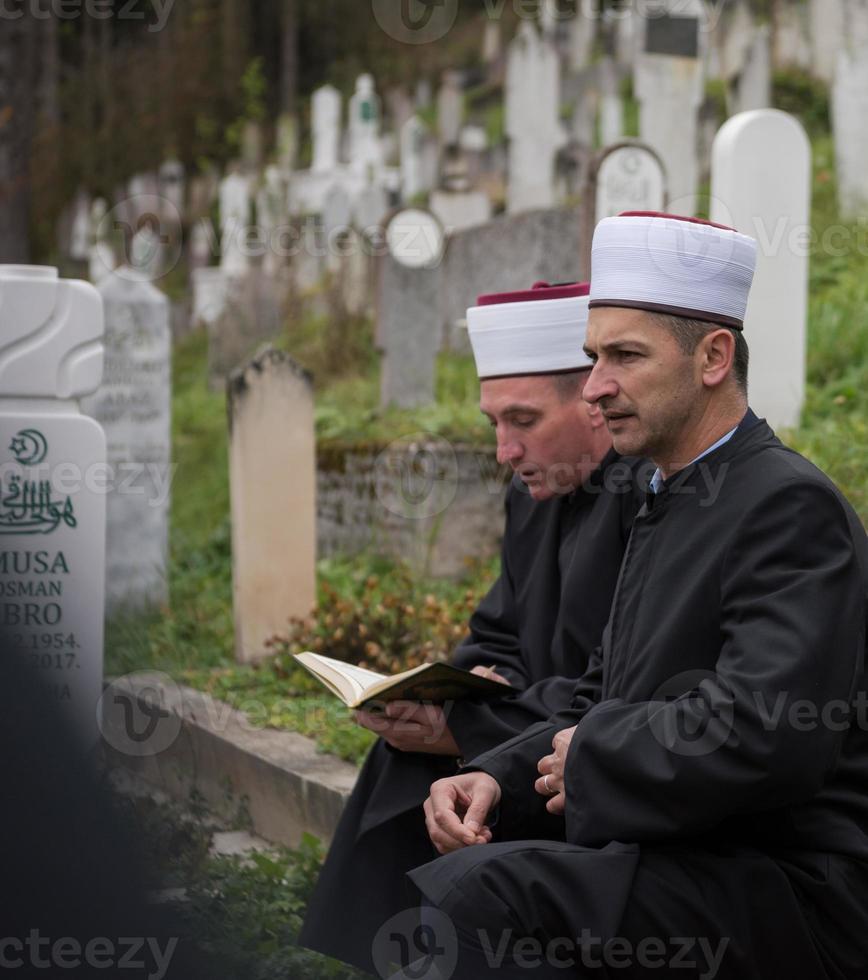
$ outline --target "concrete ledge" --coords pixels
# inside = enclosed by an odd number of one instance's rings
[[[269,841],[295,847],[306,831],[328,844],[358,772],[354,765],[317,751],[314,741],[295,733],[255,729],[245,715],[199,691],[177,685],[168,675],[142,672],[126,676],[108,684],[103,699],[103,747],[108,768],[124,768],[184,803],[197,793],[211,811],[231,820],[244,817],[251,832]]]

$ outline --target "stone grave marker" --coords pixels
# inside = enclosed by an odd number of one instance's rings
[[[854,51],[841,49],[832,92],[832,123],[834,136],[839,208],[844,218],[855,218],[865,214],[868,203],[868,124],[868,45]]]
[[[344,233],[352,224],[352,203],[348,192],[342,184],[338,183],[331,186],[326,194],[322,216],[322,225],[327,241],[331,242],[334,236]]]
[[[281,329],[282,284],[255,267],[244,277],[225,277],[225,297],[224,306],[216,320],[208,324],[208,366],[209,382],[213,390],[221,388],[230,374],[262,343],[276,337]]]
[[[377,342],[382,353],[381,404],[409,408],[434,402],[436,357],[442,341],[442,319],[440,315],[439,294],[445,236],[441,224],[433,214],[419,209],[406,209],[393,216],[385,229],[387,252],[379,258],[377,290]]]
[[[182,163],[176,159],[171,159],[164,162],[158,172],[159,191],[161,207],[160,220],[177,226],[183,222],[185,199],[185,169]]]
[[[380,126],[381,114],[380,101],[375,91],[373,77],[369,74],[363,74],[357,78],[355,92],[350,101],[349,112],[350,167],[359,174],[368,175],[372,169],[376,171],[383,165],[383,157],[380,142]]]
[[[599,102],[598,75],[596,65],[577,73],[572,79],[573,113],[571,124],[571,132],[573,140],[584,148],[594,147],[596,136],[596,121]]]
[[[5,341],[0,356],[0,626],[4,642],[4,655],[24,657],[86,742],[96,742],[97,707],[102,688],[105,568],[105,486],[108,479],[105,437],[97,422],[80,413],[77,401],[98,387],[103,369],[103,316],[100,295],[90,283],[59,279],[57,269],[31,266],[0,266],[0,333]]]
[[[567,136],[560,122],[559,59],[552,45],[540,38],[534,25],[528,21],[522,21],[518,34],[509,47],[507,66],[505,110],[507,135],[509,139],[509,178],[507,208],[510,213],[536,208],[552,207],[554,203],[555,160],[558,150],[566,144]]]
[[[390,209],[388,197],[384,189],[376,184],[368,184],[360,190],[353,201],[351,217],[352,224],[357,230],[370,236],[379,229],[385,216]]]
[[[203,326],[209,329],[215,325],[224,312],[227,299],[227,278],[220,267],[203,266],[192,271],[192,305],[191,318],[194,327]]]
[[[286,354],[267,347],[231,376],[227,385],[232,541],[233,601],[235,625],[235,660],[248,664],[269,654],[266,642],[277,633],[285,632],[290,616],[307,617],[316,600],[316,465],[312,377]]]
[[[286,188],[282,171],[275,165],[269,165],[265,170],[262,184],[256,196],[257,219],[265,249],[263,260],[263,270],[266,275],[273,277],[278,275],[284,261],[279,254],[279,230],[286,220],[287,211]]]
[[[622,139],[624,131],[624,112],[618,77],[617,66],[612,58],[604,58],[599,66],[600,102],[600,137],[603,147],[608,146],[618,142]]]
[[[455,190],[443,189],[430,192],[430,210],[439,220],[448,234],[483,224],[492,219],[492,204],[486,193],[480,190]]]
[[[150,283],[114,274],[103,280],[99,287],[105,313],[105,369],[99,390],[82,401],[82,410],[100,423],[106,435],[108,464],[114,473],[116,484],[107,495],[106,574],[106,614],[157,608],[168,603],[167,567],[171,470],[171,340],[169,300]]]
[[[810,228],[811,164],[810,144],[799,121],[778,110],[764,109],[740,114],[727,121],[717,134],[712,150],[711,219],[758,239],[758,262],[745,320],[745,336],[750,348],[750,405],[775,428],[797,426],[804,398],[809,243],[805,232]]]
[[[484,64],[491,65],[497,61],[501,55],[501,28],[499,19],[488,19],[485,24],[482,43],[482,59]]]
[[[595,11],[589,10],[587,4],[579,3],[576,13],[569,22],[569,58],[568,63],[572,72],[583,71],[590,63],[597,32],[597,24],[598,18]]]
[[[325,85],[314,91],[312,98],[313,157],[311,169],[317,173],[329,173],[338,167],[341,136],[341,123],[342,105],[340,92],[332,85]]]
[[[773,16],[773,50],[772,57],[774,68],[795,67],[810,70],[811,66],[812,52],[810,29],[807,5],[802,3],[783,2],[775,4]]]
[[[771,106],[771,58],[769,29],[766,24],[754,29],[753,38],[747,51],[743,68],[735,83],[733,102],[736,112],[748,111],[754,109],[767,108]]]
[[[464,102],[461,84],[462,77],[459,72],[448,71],[444,73],[442,83],[437,96],[437,124],[438,134],[441,146],[452,146],[458,142],[464,113]]]
[[[694,215],[699,177],[697,115],[704,95],[703,48],[704,34],[699,30],[704,13],[700,0],[691,0],[687,4],[679,3],[677,15],[666,14],[645,21],[644,45],[635,70],[635,90],[640,106],[640,138],[657,152],[663,160],[667,175],[670,201],[678,213]]]
[[[239,173],[231,173],[221,181],[219,193],[221,233],[221,267],[227,276],[242,276],[247,273],[249,266],[249,258],[247,244],[247,234],[250,228],[251,187],[249,178]]]
[[[412,115],[404,124],[401,130],[400,145],[401,191],[403,202],[410,202],[415,197],[430,190],[430,185],[426,187],[425,172],[424,148],[428,130],[417,115]]]
[[[69,252],[69,257],[75,261],[84,262],[88,260],[91,241],[91,202],[86,192],[80,191],[76,196],[73,203]]]
[[[117,265],[115,254],[111,244],[107,237],[109,230],[109,223],[107,219],[109,212],[107,202],[102,198],[98,198],[92,203],[90,216],[91,230],[91,243],[89,251],[88,270],[88,277],[92,283],[97,284],[114,270]]]

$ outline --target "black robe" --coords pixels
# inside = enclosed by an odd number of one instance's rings
[[[644,938],[704,937],[713,945],[727,941],[716,979],[864,980],[868,972],[868,706],[865,655],[868,552],[864,529],[849,504],[824,474],[778,441],[767,425],[749,414],[729,443],[669,479],[637,516],[599,654],[577,686],[571,708],[474,760],[474,766],[494,775],[503,791],[497,826],[502,842],[464,849],[414,871],[411,877],[429,901],[451,916],[459,931],[462,958],[457,977],[487,975],[477,929],[511,929],[511,938],[588,936],[633,945],[633,962],[611,971],[618,976],[671,975],[639,965],[635,951]],[[578,724],[566,759],[566,838],[534,841],[545,800],[532,789],[539,757],[549,753],[554,732]],[[704,971],[685,972],[671,965],[671,974],[689,978]],[[564,972],[542,967],[537,976],[562,976]]]
[[[516,687],[518,693],[487,703],[465,701],[449,705],[448,725],[465,758],[471,758],[569,705],[575,683],[601,638],[633,518],[644,499],[644,489],[653,470],[647,461],[622,458],[610,451],[586,485],[569,495],[535,503],[517,478],[507,492],[501,574],[470,619],[470,632],[452,658],[460,666],[492,665]],[[371,945],[376,932],[390,916],[418,903],[418,893],[407,885],[406,872],[436,855],[425,830],[421,807],[434,780],[456,772],[455,758],[397,751],[379,739],[369,754],[340,821],[309,905],[299,943],[373,972]],[[554,832],[562,831],[562,820],[551,819]]]

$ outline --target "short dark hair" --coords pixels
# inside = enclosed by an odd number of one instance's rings
[[[578,396],[584,379],[586,378],[590,370],[590,366],[588,367],[551,375],[557,393],[561,401],[566,401]]]
[[[692,355],[702,338],[712,331],[720,329],[727,329],[733,334],[735,341],[733,372],[737,385],[747,395],[748,384],[749,350],[743,331],[723,324],[718,324],[685,317],[660,313],[653,313],[654,320],[673,334],[682,352],[686,355]]]

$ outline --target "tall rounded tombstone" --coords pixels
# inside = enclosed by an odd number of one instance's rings
[[[758,243],[757,265],[743,329],[750,349],[750,400],[753,408],[775,427],[798,426],[804,398],[806,359],[808,266],[810,246],[811,150],[805,131],[796,118],[778,110],[765,109],[741,113],[728,120],[719,131],[712,146],[711,219],[754,237]]]
[[[97,708],[102,684],[105,565],[105,498],[108,477],[105,435],[97,422],[81,414],[76,400],[97,388],[103,372],[103,308],[98,291],[86,282],[60,279],[56,268],[0,265],[0,466],[0,646],[3,655],[24,657],[84,739],[91,744],[96,738]]]
[[[381,404],[408,408],[433,403],[436,360],[442,337],[442,317],[440,311],[440,290],[445,242],[445,233],[439,220],[430,212],[416,207],[396,212],[384,226],[385,251],[379,259],[377,283],[377,343],[382,353]]]

